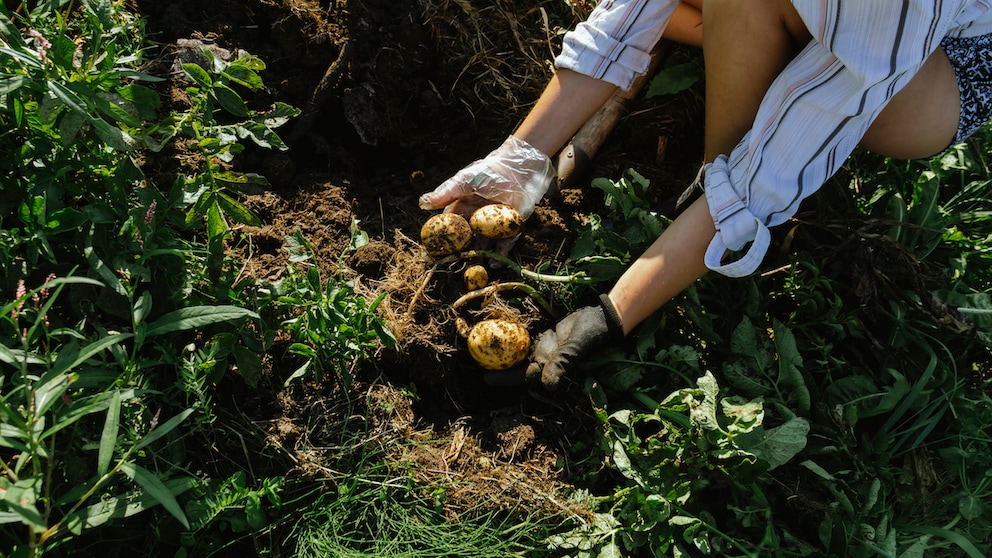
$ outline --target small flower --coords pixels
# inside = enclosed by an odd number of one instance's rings
[[[29,32],[29,36],[35,40],[36,46],[36,51],[44,64],[47,62],[47,51],[52,48],[52,45],[39,31],[32,29]]]
[[[15,320],[18,316],[19,311],[23,308],[23,301],[19,299],[24,297],[26,293],[26,289],[25,284],[23,279],[20,280],[17,288],[15,292],[15,301],[18,301],[17,305],[12,311],[12,316]]]
[[[48,298],[50,294],[49,288],[44,287],[39,290],[40,295],[43,301]],[[45,284],[52,282],[56,277],[56,273],[51,273],[46,277]]]
[[[145,226],[150,225],[154,217],[157,204],[157,200],[153,200],[149,206],[145,218]]]

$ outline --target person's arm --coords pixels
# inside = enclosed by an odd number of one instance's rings
[[[587,20],[564,36],[562,53],[555,60],[556,72],[534,107],[514,133],[497,149],[457,173],[434,190],[421,196],[419,204],[422,209],[444,209],[468,215],[476,208],[487,203],[509,203],[527,217],[531,214],[536,203],[543,197],[556,173],[550,159],[609,98],[618,87],[629,88],[635,77],[648,69],[652,50],[680,5],[679,0],[617,0],[598,4]],[[698,11],[689,6],[680,9],[676,27],[682,37],[692,37],[691,28],[698,27]]]

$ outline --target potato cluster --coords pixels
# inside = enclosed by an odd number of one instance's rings
[[[452,255],[466,250],[471,246],[476,235],[495,240],[506,240],[520,234],[525,220],[517,210],[507,204],[489,204],[478,209],[467,219],[455,213],[445,213],[435,214],[426,221],[421,230],[421,241],[430,256],[437,258]],[[487,319],[478,323],[468,331],[467,342],[470,355],[483,368],[491,370],[504,370],[517,365],[526,360],[530,350],[530,336],[524,325],[503,319]],[[464,275],[466,289],[473,291],[486,287],[488,283],[488,272],[483,265],[472,265],[467,268]]]
[[[432,257],[442,257],[466,250],[472,243],[475,234],[491,239],[502,240],[512,238],[521,232],[524,220],[521,214],[514,208],[506,204],[490,204],[477,209],[468,220],[456,213],[445,213],[435,214],[426,221],[421,230],[421,242]]]

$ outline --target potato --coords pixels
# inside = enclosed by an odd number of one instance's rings
[[[473,233],[467,220],[460,215],[453,213],[440,213],[432,216],[423,225],[421,231],[421,242],[432,257],[441,257],[467,249],[471,244],[473,237]]]
[[[468,267],[464,273],[464,279],[467,291],[472,291],[486,287],[488,284],[488,273],[486,268],[481,265],[473,265]]]
[[[528,356],[530,349],[530,336],[525,327],[520,324],[506,320],[494,319],[488,319],[477,323],[469,333],[467,342],[470,354],[482,367],[491,370],[504,370],[512,367],[524,361]]]
[[[490,239],[510,239],[520,233],[524,222],[523,216],[514,208],[506,204],[489,204],[479,208],[470,217],[469,222],[473,231]]]

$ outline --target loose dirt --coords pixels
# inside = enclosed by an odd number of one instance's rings
[[[285,238],[299,231],[313,245],[322,277],[343,276],[371,298],[384,291],[390,293],[380,308],[399,341],[397,351],[382,351],[379,358],[357,374],[348,396],[332,381],[283,389],[282,382],[296,366],[278,351],[266,359],[266,377],[258,389],[248,388],[234,376],[218,386],[218,405],[241,409],[224,416],[266,426],[269,444],[257,451],[270,455],[271,468],[286,464],[299,476],[324,474],[330,461],[348,458],[345,450],[327,450],[359,421],[392,462],[410,465],[425,486],[458,479],[445,502],[451,515],[489,500],[495,509],[525,508],[562,511],[560,474],[564,448],[594,424],[580,393],[563,392],[551,400],[521,388],[485,388],[479,368],[467,356],[450,304],[464,289],[458,268],[440,268],[425,280],[433,264],[416,240],[428,213],[417,208],[417,197],[496,146],[515,128],[550,77],[561,34],[587,15],[592,2],[497,0],[212,0],[135,1],[157,43],[157,69],[168,71],[191,45],[231,52],[244,49],[266,61],[265,88],[246,99],[252,108],[263,110],[278,100],[302,109],[302,115],[279,131],[292,148],[284,154],[249,148],[233,163],[239,171],[264,174],[272,186],[243,200],[262,220],[262,227],[238,227],[228,247],[243,263],[242,276],[278,281],[289,262]],[[673,96],[635,100],[596,159],[590,175],[618,178],[624,169],[634,167],[656,184],[651,194],[660,200],[676,195],[694,174],[701,154],[701,99],[692,91]],[[511,255],[524,265],[560,260],[569,252],[575,225],[600,208],[601,197],[585,186],[542,201]],[[166,190],[191,161],[180,145],[147,165],[149,181]],[[512,308],[537,328],[549,325],[549,317],[534,305],[518,304]],[[371,237],[368,245],[342,259],[355,221]],[[175,73],[165,92],[175,107],[185,103],[185,86]],[[487,301],[465,307],[469,320],[497,312]]]

